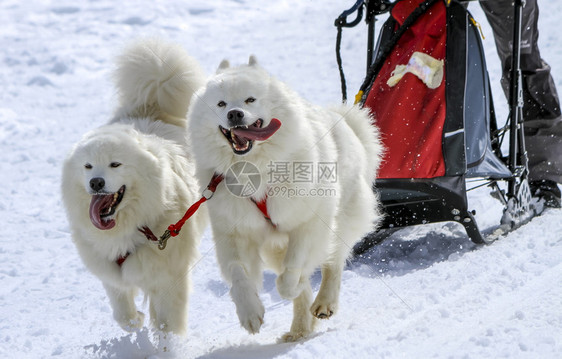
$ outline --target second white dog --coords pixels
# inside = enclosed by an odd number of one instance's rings
[[[205,80],[197,63],[186,54],[179,46],[156,40],[147,40],[134,43],[118,58],[117,85],[121,102],[116,114],[111,123],[88,132],[72,149],[64,164],[61,190],[74,242],[86,267],[102,281],[113,310],[114,319],[126,330],[134,330],[143,326],[144,314],[137,310],[135,300],[136,290],[141,289],[148,299],[152,324],[156,329],[181,334],[186,331],[190,268],[198,254],[197,245],[207,222],[206,212],[202,211],[192,218],[176,238],[170,239],[167,248],[160,250],[155,239],[173,222],[181,218],[188,204],[197,199],[199,187],[194,177],[194,168],[186,141],[185,127],[186,101]]]
[[[308,103],[282,83],[271,76],[251,57],[248,65],[231,68],[225,60],[215,75],[193,98],[188,115],[188,130],[194,150],[199,182],[206,185],[213,176],[223,175],[224,180],[208,203],[219,264],[224,277],[231,285],[231,293],[241,325],[251,333],[257,333],[264,321],[264,308],[258,294],[261,285],[264,265],[279,273],[275,284],[282,298],[294,300],[294,316],[290,330],[283,337],[283,341],[294,341],[306,336],[313,330],[316,318],[328,318],[337,312],[341,279],[345,262],[354,244],[375,227],[379,219],[377,199],[372,189],[382,150],[377,132],[367,111],[354,107],[342,106],[332,109],[325,109]],[[319,292],[314,300],[309,278],[317,267],[322,267],[322,281]]]

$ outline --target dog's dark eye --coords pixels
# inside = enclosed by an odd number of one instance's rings
[[[247,104],[252,103],[256,101],[256,99],[252,97],[250,97],[246,99],[245,102]]]
[[[83,166],[87,169],[91,169],[94,167],[89,163],[87,163]]]
[[[217,106],[220,107],[225,107],[226,105],[227,104],[223,101],[219,101],[221,102],[218,102]]]
[[[111,168],[116,168],[122,165],[120,164],[122,163],[116,162],[112,162],[110,165]]]

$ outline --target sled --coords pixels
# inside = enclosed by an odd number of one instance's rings
[[[339,52],[343,28],[357,26],[365,15],[368,31],[366,76],[354,102],[370,109],[380,130],[386,153],[374,185],[374,191],[379,193],[385,216],[380,229],[368,236],[354,248],[355,255],[360,254],[383,240],[399,228],[438,222],[456,222],[461,224],[472,241],[479,244],[490,244],[500,235],[518,228],[540,212],[540,205],[531,198],[527,177],[528,171],[523,131],[521,75],[519,62],[522,0],[515,1],[513,49],[509,105],[509,113],[505,126],[498,128],[495,116],[484,52],[477,23],[459,1],[433,0],[359,0],[335,20],[338,33],[336,44],[338,64],[342,81],[342,99],[346,101],[346,85]],[[492,232],[484,234],[480,229],[467,200],[467,192],[483,186],[490,187],[492,196],[503,203],[503,211],[500,223]],[[375,17],[386,13],[390,13],[380,32],[375,46]],[[508,147],[508,154],[502,154],[502,147]],[[357,16],[351,21],[346,20],[353,14]]]

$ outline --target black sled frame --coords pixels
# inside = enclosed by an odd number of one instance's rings
[[[401,227],[431,223],[452,221],[462,224],[471,240],[479,244],[488,244],[494,241],[497,237],[515,229],[529,221],[542,210],[540,203],[533,202],[527,181],[528,167],[523,132],[523,112],[522,81],[520,65],[521,17],[524,0],[514,0],[514,11],[513,47],[509,104],[509,115],[504,127],[497,129],[491,96],[490,101],[491,120],[489,132],[491,146],[498,159],[504,163],[509,170],[510,174],[501,178],[482,178],[476,181],[480,183],[469,190],[484,186],[492,187],[492,196],[503,202],[504,210],[500,225],[493,232],[484,234],[479,228],[474,217],[475,212],[468,209],[467,196],[467,175],[426,179],[377,179],[373,189],[378,192],[385,212],[385,217],[378,231],[370,234],[354,248],[355,255],[359,255],[385,239]],[[360,23],[364,13],[368,29],[367,48],[367,74],[366,79],[360,90],[366,94],[370,84],[401,35],[399,28],[389,42],[375,47],[375,27],[376,17],[389,11],[395,3],[388,0],[358,0],[353,7],[345,11],[336,19],[335,24],[338,30],[336,45],[337,60],[342,82],[342,98],[345,103],[347,99],[345,81],[339,49],[341,43],[342,29],[346,27],[353,27]],[[408,18],[402,27],[405,28],[414,23],[423,12],[437,1],[443,1],[449,6],[450,0],[426,0]],[[500,148],[505,138],[508,133],[509,153],[505,157],[501,152]],[[347,17],[357,14],[355,19],[349,22]],[[502,180],[506,184],[502,190],[499,184]],[[358,97],[355,102],[363,102]]]

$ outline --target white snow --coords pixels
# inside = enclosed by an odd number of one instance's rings
[[[239,325],[235,310],[217,267],[210,231],[201,244],[201,259],[192,272],[194,287],[190,300],[188,337],[162,339],[146,328],[134,334],[124,333],[111,318],[111,309],[100,282],[84,268],[71,241],[60,198],[61,163],[68,150],[81,134],[108,121],[117,100],[110,78],[114,57],[127,42],[141,35],[156,35],[182,43],[210,74],[224,57],[241,64],[254,53],[263,66],[311,101],[324,105],[340,101],[340,86],[334,52],[335,36],[334,19],[355,1],[275,1],[217,0],[117,2],[108,0],[91,1],[3,0],[0,4],[0,85],[0,216],[3,222],[0,237],[0,357],[5,358],[321,358],[558,358],[562,356],[562,211],[552,210],[489,246],[476,246],[469,241],[463,229],[455,224],[435,224],[403,230],[350,264],[343,277],[340,311],[335,317],[321,323],[316,334],[295,344],[280,344],[276,341],[290,326],[292,306],[275,292],[275,275],[266,272],[261,297],[266,308],[265,323],[258,335],[249,335]],[[562,48],[559,44],[559,23],[562,16],[562,2],[541,0],[540,44],[543,57],[551,64],[558,88],[562,90]],[[357,28],[344,31],[342,53],[351,99],[362,80],[365,66],[366,27],[362,22]],[[469,6],[483,26],[495,101],[500,118],[505,118],[507,108],[499,83],[500,72],[491,31],[477,4]],[[469,197],[483,229],[499,223],[500,207],[484,190]],[[313,276],[314,290],[318,290],[320,275]]]

